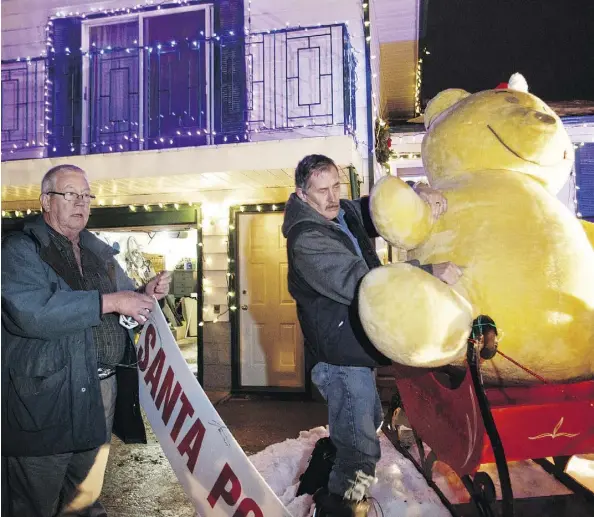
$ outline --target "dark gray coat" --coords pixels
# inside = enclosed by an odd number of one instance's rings
[[[45,222],[40,217],[25,225],[23,231],[7,236],[2,243],[1,269],[2,281],[2,338],[1,345],[2,367],[2,454],[16,456],[36,456],[83,450],[99,446],[106,441],[106,427],[97,369],[97,353],[92,334],[92,327],[101,324],[101,299],[98,291],[73,290],[64,279],[64,261],[49,236]],[[134,290],[134,285],[114,259],[115,251],[85,229],[81,234],[81,244],[100,259],[117,290]]]
[[[357,290],[361,280],[371,268],[379,266],[380,262],[369,236],[377,236],[371,222],[366,225],[360,201],[340,200],[341,207],[345,212],[345,219],[349,228],[357,240],[362,256],[358,254],[355,245],[339,225],[326,219],[293,193],[286,205],[282,232],[287,237],[288,269],[288,290],[296,301],[298,318],[305,338],[307,369],[311,368],[319,361],[337,365],[373,367],[390,362],[375,349],[365,334],[358,318]]]
[[[286,205],[282,230],[284,236],[288,237],[290,231],[298,224],[308,223],[307,228],[299,234],[292,244],[294,256],[293,264],[296,270],[306,278],[308,284],[321,295],[342,304],[350,305],[355,295],[356,288],[362,278],[370,270],[366,260],[358,255],[348,244],[348,239],[338,225],[328,220],[292,193]],[[342,208],[351,207],[368,235],[355,235],[360,238],[378,237],[373,233],[376,229],[370,229],[366,226],[361,209],[360,201],[341,200]],[[328,238],[327,233],[322,233],[321,229],[326,229],[334,233],[334,238]],[[376,256],[378,266],[379,261]]]

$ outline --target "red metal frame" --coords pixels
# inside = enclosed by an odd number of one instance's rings
[[[497,388],[489,388],[485,390],[496,427],[502,442],[507,461],[568,455],[594,453],[594,379],[573,384],[566,384]],[[440,461],[447,463],[460,477],[475,473],[481,464],[495,461],[492,447],[486,431],[469,370],[459,386],[454,389],[443,386],[432,371],[393,365],[396,382],[409,421],[423,442],[428,445]]]

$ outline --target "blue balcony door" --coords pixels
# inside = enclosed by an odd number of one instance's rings
[[[86,28],[86,43],[89,53],[86,71],[85,107],[87,126],[85,149],[90,153],[170,148],[209,144],[212,114],[209,108],[210,42],[210,8],[171,9],[167,15],[161,11],[155,11],[117,20],[93,21]]]
[[[176,147],[207,144],[210,116],[207,93],[208,83],[208,42],[205,37],[206,29],[205,9],[183,13],[149,17],[144,20],[144,41],[152,50],[145,54],[145,89],[146,97],[145,126],[147,130],[148,148],[159,148],[173,140]]]

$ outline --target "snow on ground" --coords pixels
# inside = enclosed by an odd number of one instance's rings
[[[381,433],[380,438],[382,457],[376,468],[377,482],[372,486],[371,493],[381,508],[375,514],[387,517],[446,517],[450,514],[416,468],[396,450],[387,438]],[[329,434],[326,427],[318,427],[307,431],[301,431],[298,438],[271,445],[262,451],[249,457],[253,464],[294,517],[307,517],[313,514],[313,501],[310,495],[295,497],[299,482],[299,475],[304,471],[316,441]],[[508,463],[514,496],[518,498],[566,494],[570,492],[531,460]],[[469,502],[469,496],[459,478],[444,464],[437,462],[433,471],[435,483],[453,504]],[[590,456],[574,457],[568,471],[587,486],[594,489],[594,457]],[[492,478],[499,494],[499,484],[495,465],[483,465],[480,470],[487,472]],[[416,447],[411,452],[416,456]],[[370,516],[375,517],[373,511]]]
[[[390,516],[425,517],[446,517],[450,515],[434,491],[429,488],[425,480],[412,464],[396,451],[387,438],[382,434],[380,438],[382,457],[377,466],[376,473],[378,480],[371,490],[371,494],[377,501],[382,511],[378,511],[378,515]],[[311,495],[295,496],[299,482],[299,475],[304,471],[316,441],[320,438],[328,435],[327,429],[322,426],[306,431],[302,431],[297,439],[288,439],[281,443],[275,444],[249,458],[254,465],[294,517],[307,517],[313,511]]]

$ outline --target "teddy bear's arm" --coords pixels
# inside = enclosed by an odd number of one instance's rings
[[[594,249],[594,224],[583,220],[580,220],[581,223],[592,246]]]
[[[422,200],[412,188],[399,178],[392,176],[386,176],[379,181],[372,190],[370,203],[372,220],[377,231],[386,241],[395,246],[410,250],[420,245],[428,236],[433,225],[433,220],[430,206]]]

